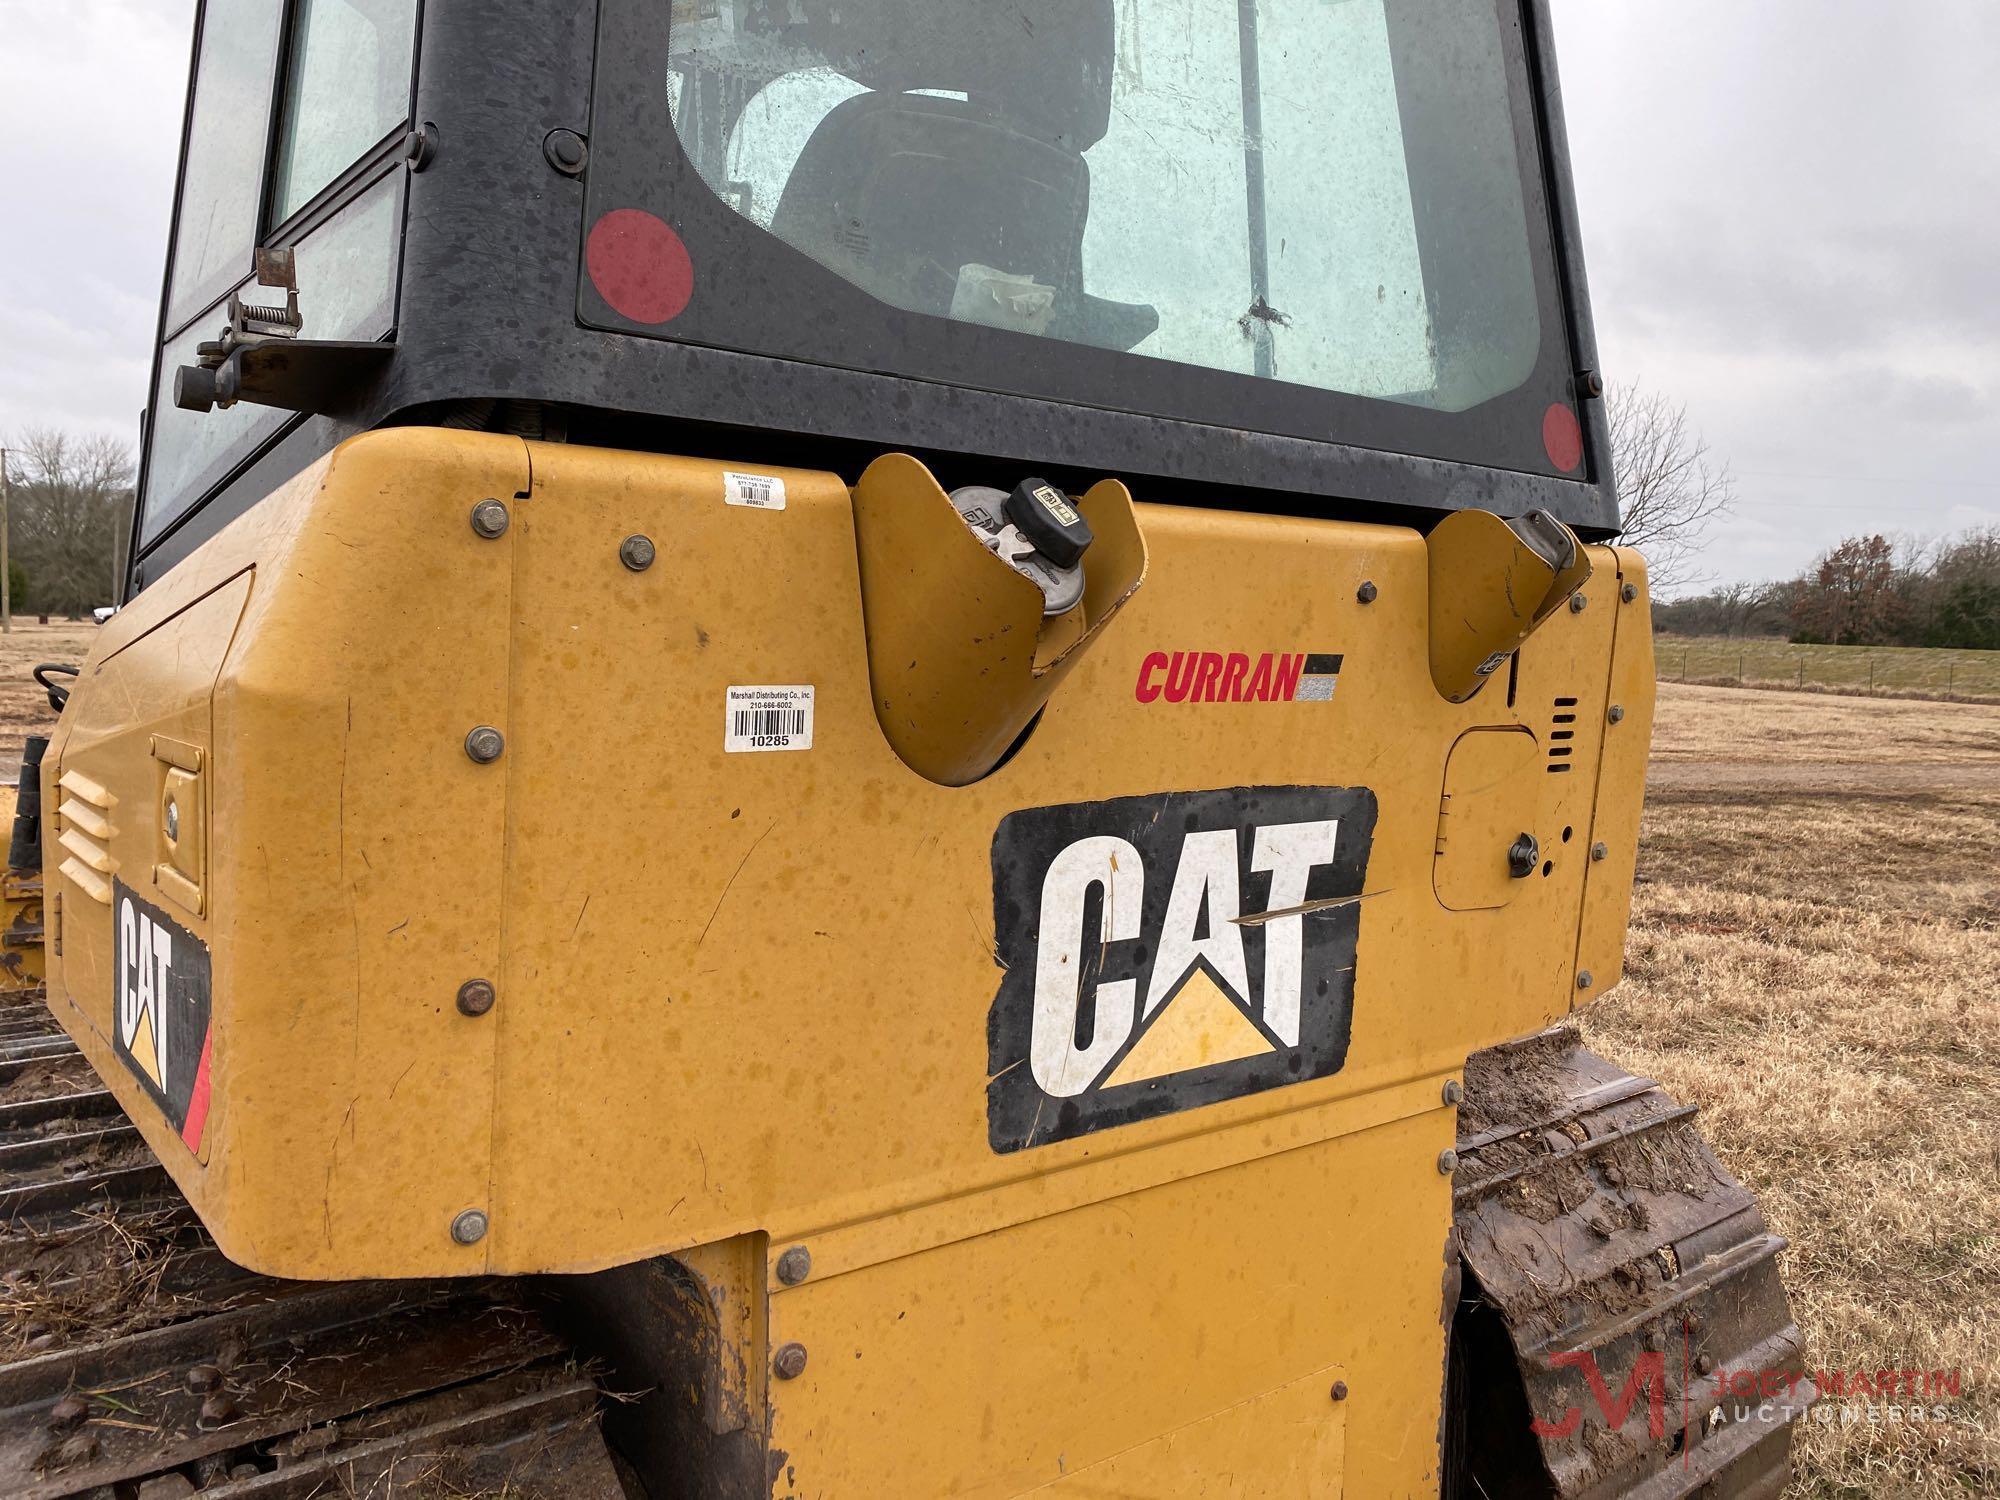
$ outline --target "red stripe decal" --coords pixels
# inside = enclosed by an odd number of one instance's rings
[[[198,1154],[210,1103],[210,1072],[211,1038],[206,1035],[181,1136],[189,1150]]]

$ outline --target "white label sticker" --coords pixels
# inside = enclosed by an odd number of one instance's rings
[[[724,476],[725,500],[731,505],[782,511],[786,508],[786,487],[782,477],[725,471]]]
[[[814,687],[807,686],[730,686],[726,692],[725,752],[808,750],[813,746]]]

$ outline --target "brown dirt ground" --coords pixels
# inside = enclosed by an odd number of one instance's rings
[[[1694,762],[1793,766],[1801,764],[2000,764],[2000,709],[1987,705],[1797,693],[1728,687],[1685,686],[1662,683],[1653,746],[1654,763]]]
[[[2000,708],[1662,685],[1626,982],[1581,1017],[1593,1045],[1702,1108],[1702,1131],[1727,1166],[1757,1194],[1775,1229],[1790,1239],[1785,1274],[1814,1368],[1962,1370],[1963,1388],[1944,1422],[1870,1422],[1862,1400],[1854,1424],[1810,1422],[1801,1433],[1790,1497],[1933,1500],[2000,1490],[2000,940]]]
[[[44,693],[31,678],[32,668],[41,663],[82,664],[99,628],[88,620],[80,623],[55,620],[44,626],[32,618],[15,618],[11,634],[0,634],[0,782],[11,784],[16,781],[23,742],[28,733],[47,733],[56,720]]]

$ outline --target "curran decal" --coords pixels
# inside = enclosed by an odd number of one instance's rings
[[[1002,820],[992,846],[997,954],[1005,973],[989,1015],[989,1140],[995,1152],[1013,1151],[1332,1074],[1346,1060],[1360,903],[1376,812],[1375,794],[1365,788],[1245,787],[1023,809]]]
[[[1254,656],[1241,652],[1187,651],[1153,651],[1143,658],[1135,685],[1135,697],[1140,703],[1287,702],[1331,701],[1344,658],[1338,653],[1263,652]]]
[[[199,1152],[209,1107],[211,968],[207,946],[163,911],[116,881],[114,895],[116,957],[114,1050],[138,1079],[191,1151]]]

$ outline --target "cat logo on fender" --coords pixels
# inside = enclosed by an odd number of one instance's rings
[[[211,963],[208,949],[197,937],[121,883],[115,881],[114,904],[116,938],[114,1051],[127,1065],[191,1151],[199,1153],[210,1102]]]
[[[992,846],[997,948],[1005,974],[989,1015],[989,1140],[995,1152],[1010,1152],[1335,1073],[1346,1060],[1360,903],[1376,812],[1375,794],[1364,788],[1249,787],[1169,793],[1021,810],[1002,820]]]

